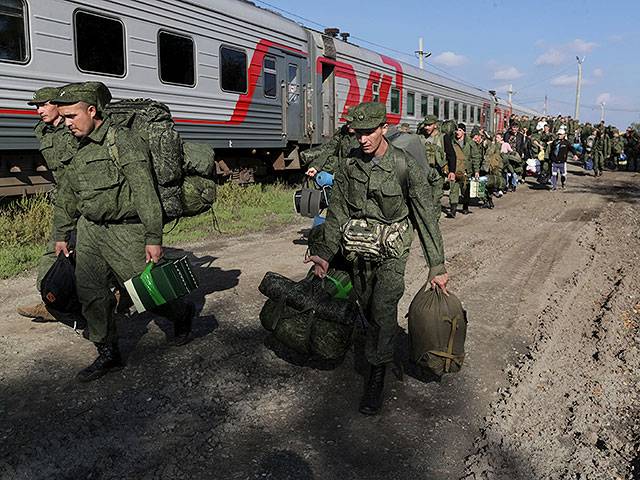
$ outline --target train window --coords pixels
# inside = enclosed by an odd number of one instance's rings
[[[185,36],[161,31],[158,35],[160,78],[162,82],[187,86],[195,86],[194,48],[194,43],[192,38]]]
[[[407,92],[407,115],[410,116],[415,116],[415,93],[411,92]]]
[[[27,24],[26,6],[23,0],[0,0],[0,61],[15,62],[25,63],[28,59]]]
[[[220,47],[220,75],[221,87],[223,91],[239,93],[247,93],[247,57],[245,52],[227,47]]]
[[[477,107],[476,110],[476,123],[479,124],[481,123],[481,111],[480,107]]]
[[[434,97],[433,100],[433,115],[437,116],[439,119],[439,104],[440,100],[436,97]]]
[[[297,103],[300,95],[300,87],[298,75],[298,66],[293,64],[289,64],[288,69],[288,96],[287,100],[289,104]]]
[[[124,28],[123,24],[120,20],[82,11],[77,11],[75,17],[75,42],[77,66],[81,71],[108,75],[125,76],[125,51]]]
[[[475,123],[474,118],[475,113],[475,108],[474,106],[470,106],[470,110],[469,117],[471,123]]]
[[[373,83],[372,86],[372,101],[377,102],[379,102],[379,84],[377,83]]]
[[[454,102],[453,107],[454,109],[453,118],[457,123],[459,120],[459,104],[456,102]]]
[[[276,62],[275,58],[271,57],[265,57],[263,64],[263,88],[264,96],[270,98],[276,98],[277,94],[277,77]]]
[[[449,111],[450,107],[450,103],[449,100],[445,100],[444,102],[444,106],[443,119],[445,120],[449,120],[450,113]]]
[[[400,114],[400,90],[392,87],[391,92],[391,102],[390,113],[393,114]]]
[[[424,117],[428,115],[428,96],[422,95],[421,96],[421,116]]]
[[[462,122],[466,123],[467,121],[467,105],[463,104],[462,107]]]

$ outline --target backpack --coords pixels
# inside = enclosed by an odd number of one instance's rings
[[[162,103],[151,99],[128,99],[108,104],[104,110],[118,126],[128,128],[144,139],[149,148],[151,159],[151,168],[162,208],[165,223],[183,216],[193,216],[209,209],[215,200],[216,185],[213,176],[215,172],[214,153],[210,146],[203,144],[185,144],[176,130],[169,107]],[[118,155],[114,129],[108,131],[107,140],[111,155],[117,163]],[[186,195],[183,186],[187,182]]]
[[[334,297],[329,292],[324,284],[325,280],[319,278],[310,272],[305,279],[297,282],[274,272],[267,272],[258,287],[260,292],[268,298],[260,312],[260,321],[264,328],[271,332],[276,339],[286,346],[300,353],[331,360],[342,357],[351,346],[355,337],[355,320],[358,313],[358,304],[349,300],[339,293],[345,291],[344,281],[348,274],[330,269],[328,274],[337,281],[331,284],[331,289],[336,292]],[[342,288],[336,288],[338,282]]]
[[[438,287],[431,289],[428,281],[419,291],[410,304],[408,315],[409,343],[409,354],[411,362],[423,369],[429,370],[439,376],[445,373],[458,372],[462,367],[465,354],[464,348],[467,326],[467,315],[459,299],[449,291],[449,297]]]
[[[591,135],[587,137],[586,144],[586,150],[587,152],[591,152],[595,142],[595,138],[597,138],[593,135]]]
[[[456,156],[456,171],[455,169],[456,180],[466,182],[466,166],[467,158],[463,151],[457,142],[452,142],[452,143]]]
[[[63,254],[59,255],[41,281],[41,296],[47,310],[56,320],[66,325],[70,326],[75,330],[85,328],[87,324],[81,312],[82,307],[77,294],[77,288],[75,272],[75,258],[72,252],[68,257]]]
[[[396,147],[413,156],[425,172],[428,179],[431,168],[427,158],[425,146],[421,140],[422,136],[406,132],[398,131],[388,136],[387,135],[387,140]]]
[[[426,154],[430,167],[436,168],[442,170],[446,164],[446,158],[444,153],[443,146],[438,146],[438,139],[441,145],[443,145],[443,135],[439,132],[433,142],[428,142],[425,136],[420,135],[420,139],[425,147]]]

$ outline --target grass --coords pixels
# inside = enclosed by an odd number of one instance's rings
[[[213,210],[194,217],[182,218],[172,231],[173,222],[165,226],[165,231],[172,230],[164,236],[164,244],[169,245],[208,238],[220,233],[238,235],[280,226],[292,221],[295,217],[292,198],[296,188],[282,183],[265,185],[258,184],[246,186],[227,184],[219,186],[217,190],[217,200],[214,205]],[[6,203],[0,207],[0,278],[7,278],[24,271],[38,264],[39,259],[45,251],[47,239],[50,233],[53,217],[53,206],[46,194],[37,194]],[[219,232],[214,223],[214,213],[217,224]]]

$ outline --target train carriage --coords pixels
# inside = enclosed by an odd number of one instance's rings
[[[339,126],[348,107],[367,100],[379,100],[387,105],[390,123],[408,122],[414,127],[427,113],[473,125],[483,122],[487,128],[502,129],[505,122],[496,120],[495,111],[504,116],[505,107],[498,108],[492,95],[398,61],[327,34],[302,27],[280,15],[243,0],[95,0],[91,3],[75,0],[0,0],[0,156],[1,160],[0,189],[4,195],[34,191],[45,186],[51,177],[35,168],[41,162],[32,129],[39,117],[25,105],[38,87],[81,81],[102,81],[110,87],[115,99],[146,97],[168,104],[184,140],[210,143],[216,150],[218,172],[242,182],[252,181],[254,173],[268,169],[299,169],[298,149],[321,143]],[[509,113],[536,113],[508,106]]]

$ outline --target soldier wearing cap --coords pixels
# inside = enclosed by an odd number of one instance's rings
[[[438,118],[434,115],[427,115],[422,123],[422,127],[419,131],[420,137],[425,146],[428,160],[431,167],[431,174],[429,178],[429,182],[432,187],[434,215],[438,221],[442,210],[441,201],[445,179],[451,181],[455,181],[456,155],[451,140],[449,136],[439,131],[438,124]],[[448,174],[445,173],[445,166],[448,166]]]
[[[157,262],[163,257],[162,238],[163,219],[160,201],[155,189],[149,159],[149,152],[144,140],[126,128],[117,127],[102,110],[112,97],[106,86],[98,82],[87,82],[62,88],[59,95],[53,102],[57,104],[66,124],[78,139],[78,149],[72,161],[66,169],[64,180],[60,185],[55,210],[55,225],[56,253],[68,254],[66,234],[77,225],[76,270],[78,295],[82,305],[82,312],[88,323],[90,340],[96,344],[99,355],[91,365],[78,373],[77,378],[81,381],[92,381],[110,371],[122,369],[122,360],[118,349],[116,325],[113,316],[116,300],[109,286],[113,277],[121,285],[127,280],[142,272],[149,261]],[[157,308],[153,311],[174,321],[174,343],[181,345],[187,342],[190,335],[194,306],[179,299]],[[119,155],[113,156],[112,149],[117,149]]]
[[[450,182],[450,194],[449,192],[450,208],[448,218],[455,218],[456,214],[457,205],[462,194],[463,213],[469,213],[469,203],[470,185],[469,180],[473,177],[477,180],[479,177],[479,171],[482,158],[482,154],[479,145],[468,137],[466,133],[466,125],[460,122],[456,127],[454,143],[454,149],[459,148],[465,159],[465,174],[464,178],[458,178],[457,174],[454,181]]]
[[[351,117],[349,112],[352,107],[348,107],[350,108],[344,116],[346,123],[336,131],[330,141],[325,144],[307,150],[300,153],[300,158],[303,164],[307,166],[306,176],[314,177],[319,171],[325,171],[329,173],[335,172],[338,164],[342,158],[346,158],[351,150],[360,147],[356,139],[354,130],[349,127]]]
[[[314,262],[314,274],[324,278],[335,255],[342,251],[351,263],[354,287],[369,323],[365,353],[372,370],[360,404],[360,411],[365,414],[376,414],[381,407],[386,366],[393,358],[397,325],[397,305],[404,292],[404,272],[413,236],[413,228],[417,229],[425,257],[430,268],[429,278],[432,288],[442,288],[446,293],[446,286],[449,278],[444,265],[444,251],[441,234],[433,211],[432,198],[424,170],[412,156],[404,154],[385,139],[388,130],[385,105],[377,102],[365,102],[354,108],[352,126],[361,147],[339,165],[334,178],[334,186],[324,225],[324,240],[310,246],[312,255],[304,262]],[[360,232],[361,243],[352,241],[354,232]],[[368,244],[366,248],[362,248],[362,241]],[[412,214],[410,222],[409,208]]]
[[[40,120],[34,128],[34,133],[40,144],[40,150],[47,167],[39,166],[38,170],[47,168],[52,172],[54,184],[60,183],[65,168],[72,159],[76,149],[77,141],[65,124],[59,113],[58,106],[50,102],[58,96],[59,91],[58,87],[44,87],[34,92],[32,100],[27,104],[36,107]],[[51,234],[44,254],[40,260],[36,282],[36,287],[40,290],[42,280],[56,260],[54,235]],[[54,317],[46,308],[44,302],[40,301],[37,305],[22,306],[16,310],[19,314],[29,318],[33,318],[37,321],[56,321]],[[54,224],[52,232],[56,228]]]

